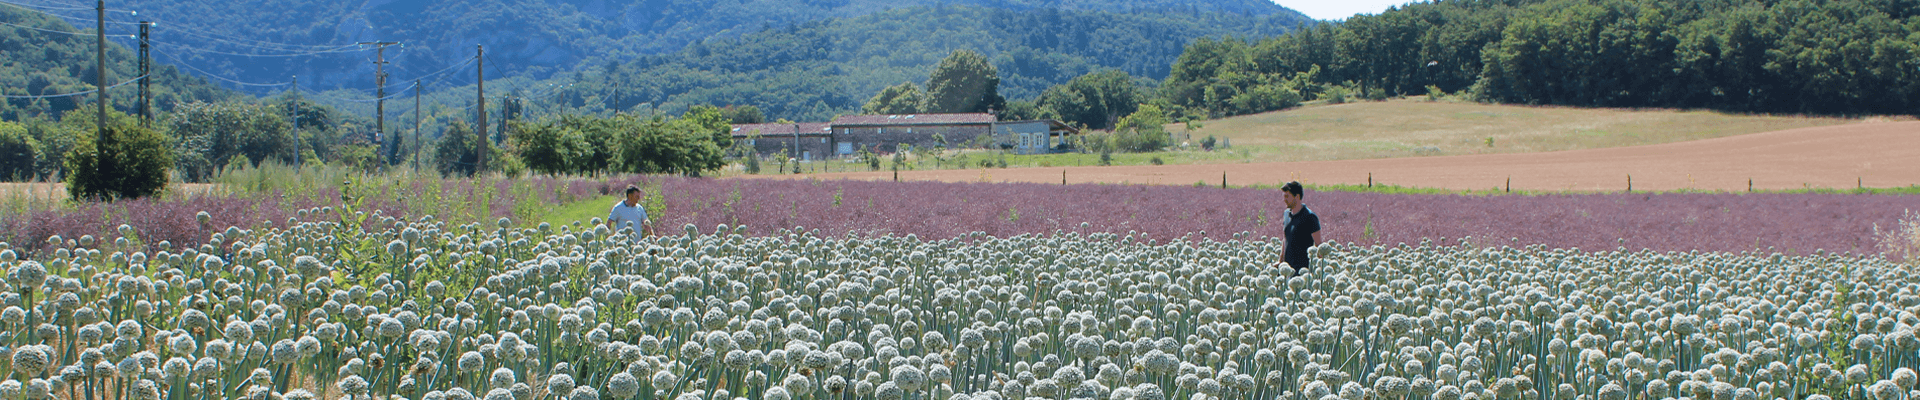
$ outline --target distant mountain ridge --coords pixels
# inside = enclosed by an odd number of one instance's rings
[[[0,4],[0,55],[0,95],[10,96],[0,100],[0,120],[19,120],[29,118],[57,118],[65,113],[99,101],[96,94],[68,95],[93,91],[98,74],[96,67],[96,42],[89,25],[84,31],[60,19],[40,13]],[[215,85],[163,63],[153,67],[150,79],[155,113],[161,113],[181,104],[198,101],[215,101],[240,96],[235,92]],[[133,50],[117,45],[106,47],[109,86],[129,82],[108,91],[111,106],[120,111],[136,114],[138,86],[131,83],[139,74]],[[113,33],[117,27],[109,27],[108,32]]]
[[[139,11],[137,19],[160,21],[155,31],[156,52],[165,53],[162,62],[182,62],[229,80],[251,83],[285,82],[298,74],[301,86],[310,89],[371,88],[374,56],[371,51],[356,51],[350,44],[371,41],[397,41],[404,45],[386,50],[390,85],[458,66],[474,55],[476,45],[486,46],[488,77],[523,75],[541,79],[585,65],[626,62],[644,55],[673,53],[695,43],[831,18],[852,18],[904,7],[972,6],[1012,10],[1052,9],[1128,13],[1190,12],[1307,20],[1306,16],[1264,0],[938,0],[644,0],[632,2],[601,0],[263,0],[239,2],[192,0],[128,0],[109,7]],[[227,85],[263,93],[284,87]],[[322,51],[318,56],[274,57]],[[451,79],[471,84],[471,75]],[[132,20],[136,17],[116,14],[115,18]]]

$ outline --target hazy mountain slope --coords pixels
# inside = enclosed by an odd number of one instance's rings
[[[942,5],[969,5],[1008,10],[1054,9],[1119,12],[1203,12],[1304,22],[1306,17],[1265,0],[1205,0],[1192,2],[1165,0],[810,0],[646,0],[630,2],[599,0],[362,0],[349,1],[293,0],[206,1],[200,0],[128,0],[113,7],[140,11],[137,16],[119,13],[114,18],[125,20],[145,19],[162,22],[155,32],[159,51],[214,74],[244,82],[265,83],[285,82],[297,74],[305,88],[372,87],[373,52],[354,50],[353,43],[367,41],[399,41],[405,45],[387,50],[389,76],[402,82],[459,64],[472,57],[475,45],[487,46],[490,75],[531,74],[542,77],[608,61],[627,61],[641,55],[677,52],[687,45],[715,37],[734,37],[768,28],[824,19],[857,17],[896,8]],[[75,0],[21,0],[72,8]],[[63,12],[64,16],[90,19],[91,12]],[[297,58],[277,56],[331,51]]]
[[[48,96],[91,91],[97,78],[95,36],[79,30],[56,17],[15,7],[0,6],[0,53],[0,96]],[[156,113],[184,102],[217,100],[235,96],[234,92],[208,83],[205,79],[185,74],[170,66],[158,65],[150,79]],[[32,116],[56,117],[62,113],[97,101],[97,96],[89,94],[78,96],[27,98],[11,98],[0,100],[0,120],[16,120]],[[137,78],[138,68],[134,51],[116,44],[110,44],[107,50],[108,86]],[[108,91],[113,107],[131,112],[137,103],[137,85],[129,84]],[[119,34],[119,30],[132,30],[138,27],[109,26],[108,33]]]

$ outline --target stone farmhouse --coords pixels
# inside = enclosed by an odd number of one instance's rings
[[[806,160],[851,156],[862,150],[884,154],[900,151],[903,144],[919,147],[933,147],[941,144],[953,148],[984,138],[989,147],[1002,149],[1017,154],[1040,154],[1068,151],[1068,138],[1079,133],[1076,128],[1056,120],[998,121],[994,115],[986,113],[954,113],[943,114],[859,115],[841,116],[827,123],[739,124],[731,126],[733,139],[742,142],[763,156],[777,154],[784,150],[791,157]]]

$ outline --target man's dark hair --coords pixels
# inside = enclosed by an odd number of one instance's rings
[[[1282,190],[1287,193],[1293,194],[1297,196],[1304,197],[1304,188],[1300,183],[1296,181],[1286,183],[1282,186]]]
[[[641,191],[636,185],[628,185],[623,194],[626,195],[630,195]]]

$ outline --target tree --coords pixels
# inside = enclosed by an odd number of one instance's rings
[[[1148,104],[1141,104],[1135,112],[1121,119],[1115,127],[1115,132],[1113,136],[1114,146],[1120,150],[1134,152],[1146,152],[1157,151],[1172,145],[1172,138],[1163,126],[1171,122],[1159,106]]]
[[[895,114],[916,114],[921,112],[921,106],[925,97],[916,85],[910,82],[888,87],[877,94],[862,106],[862,113],[870,115]]]
[[[1253,87],[1229,99],[1228,103],[1234,114],[1249,114],[1291,108],[1299,105],[1301,97],[1298,92],[1282,85],[1266,84]]]
[[[932,113],[969,113],[1005,109],[1005,99],[997,93],[1000,80],[997,70],[985,56],[970,50],[959,50],[952,53],[937,65],[928,80],[923,112]]]
[[[1016,121],[1050,119],[1060,119],[1058,113],[1049,108],[1043,107],[1034,101],[1012,101],[1007,103],[1007,109],[998,112],[998,119],[1004,121]]]
[[[186,180],[196,182],[207,180],[218,168],[229,164],[233,157],[243,157],[253,165],[270,159],[289,164],[294,162],[293,143],[294,137],[286,116],[275,107],[234,102],[219,103],[193,103],[180,106],[162,124],[174,141],[173,148],[178,165]]]
[[[40,148],[39,143],[28,132],[26,127],[15,122],[0,121],[0,180],[25,180],[37,174],[36,161],[40,158],[39,154]]]
[[[131,199],[158,194],[168,183],[168,172],[173,163],[165,135],[134,124],[116,123],[107,126],[94,137],[81,136],[82,140],[65,158],[70,175],[66,179],[67,192],[75,200],[106,200]]]
[[[717,170],[725,165],[725,150],[731,141],[730,127],[717,108],[699,105],[678,118],[618,116],[612,122],[620,133],[613,145],[617,150],[613,162],[618,172],[643,173],[667,173],[696,176],[706,171]]]
[[[510,135],[510,146],[528,168],[536,172],[556,175],[575,171],[577,166],[568,162],[580,158],[581,150],[586,147],[585,138],[577,127],[580,124],[568,123],[585,118],[577,116],[564,116],[560,122],[537,124],[528,124],[517,121],[513,122],[514,127]]]
[[[737,106],[729,105],[729,106],[719,108],[723,115],[730,123],[737,124],[755,124],[764,123],[766,119],[760,108],[751,105]]]
[[[490,144],[477,140],[473,130],[465,121],[455,120],[448,127],[435,146],[435,167],[441,174],[471,176],[483,170],[478,164],[479,154],[476,150],[481,146],[485,146],[492,150]],[[488,161],[499,160],[497,154],[488,154]]]
[[[1131,76],[1125,72],[1116,70],[1107,70],[1083,75],[1061,85],[1056,85],[1043,92],[1038,102],[1041,107],[1052,110],[1067,122],[1077,123],[1091,129],[1106,129],[1112,127],[1120,117],[1133,113],[1139,104],[1146,100],[1146,95],[1135,85]]]

